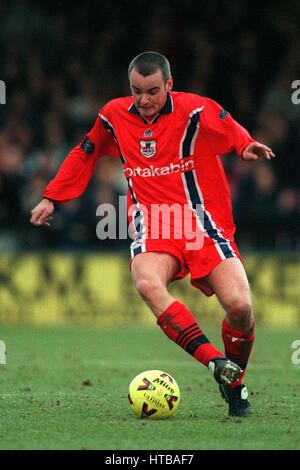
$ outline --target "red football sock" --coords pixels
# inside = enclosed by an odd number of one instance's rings
[[[207,366],[210,360],[220,356],[224,356],[224,354],[219,351],[212,345],[199,327],[194,317],[185,306],[185,305],[175,300],[159,317],[157,323],[168,337],[203,364]]]
[[[252,328],[245,332],[242,332],[229,327],[224,318],[222,325],[222,338],[224,343],[225,351],[225,356],[240,366],[243,371],[238,381],[230,386],[234,387],[241,384],[252,348],[254,341],[255,336],[254,333],[254,322]]]

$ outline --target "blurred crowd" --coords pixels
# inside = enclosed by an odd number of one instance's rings
[[[270,146],[277,157],[274,161],[244,162],[235,155],[221,156],[229,182],[237,231],[236,238],[241,250],[263,249],[296,250],[300,247],[299,219],[300,215],[299,171],[300,137],[300,106],[292,103],[292,82],[300,78],[299,34],[300,2],[265,2],[259,11],[254,9],[250,1],[211,2],[177,1],[126,2],[111,0],[74,4],[71,10],[69,2],[38,2],[22,0],[13,0],[0,5],[0,79],[6,82],[6,105],[0,105],[0,251],[20,249],[102,249],[127,247],[128,241],[108,240],[104,242],[96,238],[96,207],[103,202],[117,204],[119,195],[126,194],[126,184],[118,158],[104,158],[100,160],[90,185],[81,197],[57,209],[51,228],[34,228],[29,223],[31,209],[40,201],[44,189],[72,148],[79,143],[93,124],[102,105],[110,99],[130,94],[127,76],[127,65],[133,57],[144,50],[157,50],[169,58],[174,79],[174,90],[194,92],[215,99],[258,140]]]

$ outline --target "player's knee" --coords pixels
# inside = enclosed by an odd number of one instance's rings
[[[238,325],[241,330],[247,328],[252,319],[252,306],[250,301],[246,298],[241,297],[236,299],[227,307],[226,311],[231,320]]]
[[[143,298],[150,301],[158,293],[161,286],[160,282],[154,278],[143,277],[136,282],[136,286],[137,290],[141,296]]]

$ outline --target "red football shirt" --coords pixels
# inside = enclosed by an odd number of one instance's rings
[[[230,114],[212,100],[194,94],[179,92],[172,92],[167,95],[166,103],[160,112],[150,123],[139,114],[131,97],[118,98],[110,101],[101,110],[93,127],[80,144],[70,152],[57,174],[44,191],[44,196],[59,202],[65,202],[79,196],[85,189],[93,174],[98,158],[109,155],[121,158],[128,187],[129,220],[136,232],[136,239],[140,240],[151,236],[151,222],[144,217],[147,210],[150,215],[153,205],[165,205],[170,208],[174,203],[180,207],[187,206],[196,222],[202,229],[205,235],[217,241],[224,237],[229,240],[233,240],[235,229],[233,220],[229,189],[223,167],[218,155],[236,151],[241,157],[243,149],[254,141],[246,130],[232,118]]]

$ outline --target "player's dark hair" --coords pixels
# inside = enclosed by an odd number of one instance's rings
[[[149,52],[144,52],[135,57],[130,63],[128,69],[128,76],[129,78],[134,67],[141,75],[145,77],[154,73],[158,70],[161,70],[163,79],[166,80],[171,76],[170,65],[168,60],[165,56],[161,54],[156,52],[148,51]]]

